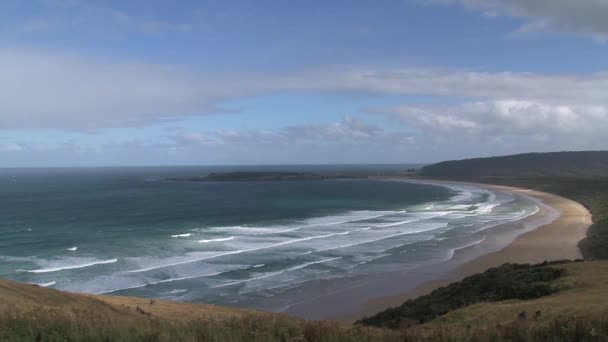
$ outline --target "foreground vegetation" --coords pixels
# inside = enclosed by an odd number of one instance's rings
[[[531,342],[538,341],[566,342],[577,341],[608,341],[608,319],[604,318],[595,320],[581,319],[557,319],[545,324],[537,324],[525,319],[499,324],[481,329],[453,327],[446,324],[429,329],[392,331],[340,326],[336,323],[322,322],[306,322],[299,324],[287,319],[268,320],[253,316],[217,321],[210,320],[194,321],[182,324],[162,322],[152,320],[133,326],[103,321],[90,321],[98,317],[85,313],[77,313],[82,316],[82,320],[52,312],[41,312],[37,315],[11,316],[0,321],[0,341],[151,341],[216,341],[220,342],[253,341],[267,342],[280,341],[356,341],[400,341],[404,342],[425,341],[451,341],[455,342],[476,341],[482,342],[491,341]]]
[[[197,304],[145,299],[145,298],[73,294],[28,284],[0,281],[0,341],[261,341],[401,341],[399,332],[345,325],[335,322],[309,322],[282,315]]]
[[[245,315],[217,320],[213,319],[201,319],[178,321],[168,321],[154,317],[132,320],[125,322],[100,316],[91,311],[75,311],[67,313],[63,310],[42,309],[24,314],[7,313],[0,321],[0,341],[219,341],[346,341],[400,341],[399,332],[345,326],[330,322],[305,322],[282,316],[269,317],[261,315]]]
[[[157,301],[141,298],[85,295],[67,293],[31,285],[0,281],[0,341],[328,341],[595,341],[608,341],[608,306],[605,302],[605,285],[608,281],[608,261],[557,263],[536,266],[522,265],[506,265],[480,275],[473,276],[448,287],[448,291],[427,297],[425,305],[433,310],[430,316],[423,312],[422,324],[405,325],[393,324],[394,329],[378,328],[324,321],[318,322],[301,320],[282,315],[187,303]],[[433,319],[434,315],[444,311],[440,306],[458,299],[448,296],[461,296],[471,301],[464,306],[459,304]],[[498,282],[507,282],[498,289],[492,287]],[[504,299],[504,298],[537,298],[535,299]]]
[[[371,317],[362,319],[358,324],[380,327],[395,328],[428,322],[455,309],[482,302],[500,301],[512,299],[533,299],[548,295],[559,290],[552,282],[564,274],[563,269],[550,267],[545,264],[536,265],[526,265],[506,264],[466,278],[463,281],[439,288],[429,294],[408,301],[398,307],[388,309]]]

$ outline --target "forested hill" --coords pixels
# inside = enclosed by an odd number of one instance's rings
[[[480,158],[442,162],[424,167],[422,171],[422,176],[461,179],[488,177],[608,177],[608,151],[583,151],[576,152],[530,153],[498,157]]]

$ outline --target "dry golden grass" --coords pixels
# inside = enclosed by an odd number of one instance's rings
[[[608,340],[608,288],[608,260],[565,264],[557,266],[566,269],[567,274],[556,281],[564,290],[536,300],[483,303],[455,310],[433,321],[403,330],[375,329],[329,322],[310,322],[282,315],[206,305],[156,300],[152,305],[149,299],[128,297],[83,295],[63,292],[31,285],[0,280],[0,341],[81,341],[329,341],[564,341]],[[525,310],[526,318],[517,317]],[[535,318],[537,310],[542,314]]]

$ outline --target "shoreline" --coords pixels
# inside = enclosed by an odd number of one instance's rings
[[[466,277],[507,262],[532,264],[547,261],[582,258],[577,244],[586,236],[587,230],[592,223],[591,213],[580,203],[552,194],[527,189],[481,183],[388,177],[379,179],[441,185],[468,186],[498,192],[505,192],[525,197],[538,205],[539,211],[529,216],[494,227],[478,242],[453,249],[451,257],[440,262],[410,270],[386,273],[369,276],[365,281],[355,281],[337,289],[329,287],[324,281],[319,282],[318,290],[325,290],[314,293],[303,302],[292,304],[280,313],[309,320],[333,320],[345,323],[351,323],[364,317],[376,314],[388,308],[398,306],[407,300],[427,294],[437,288],[460,280]]]
[[[473,186],[494,191],[506,192],[532,199],[539,204],[539,212],[523,219],[498,226],[496,232],[488,235],[488,239],[480,244],[455,250],[452,259],[429,267],[408,272],[396,272],[389,274],[379,275],[365,284],[339,292],[322,296],[289,308],[284,313],[308,319],[330,319],[350,323],[367,316],[375,314],[391,307],[397,306],[410,299],[429,293],[435,289],[449,284],[507,262],[531,264],[564,259],[581,259],[581,254],[577,244],[586,236],[587,229],[592,223],[591,214],[584,206],[577,202],[556,195],[528,189],[468,182],[428,180],[428,183],[456,184]],[[360,298],[369,298],[362,302]],[[505,247],[504,241],[508,241]]]

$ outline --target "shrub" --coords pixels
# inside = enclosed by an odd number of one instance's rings
[[[452,310],[480,302],[497,301],[512,299],[533,299],[548,295],[558,290],[551,282],[563,275],[564,271],[558,268],[548,267],[546,263],[535,265],[507,264],[490,269],[485,272],[468,277],[461,281],[435,290],[429,294],[406,302],[399,307],[388,309],[371,317],[363,319],[356,323],[369,326],[384,327],[395,329],[401,326],[427,322],[434,319]]]

